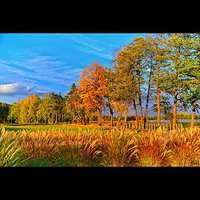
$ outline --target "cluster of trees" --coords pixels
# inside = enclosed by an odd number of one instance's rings
[[[157,34],[149,36],[145,38],[136,38],[129,44],[119,50],[116,54],[113,60],[113,66],[110,68],[106,68],[97,63],[95,63],[83,70],[79,82],[79,87],[75,89],[75,93],[79,99],[79,105],[82,109],[84,115],[89,116],[95,113],[98,117],[98,122],[101,126],[101,117],[102,109],[106,108],[110,111],[111,121],[114,111],[119,114],[118,121],[119,124],[123,115],[126,122],[129,109],[132,105],[135,118],[144,124],[148,123],[149,113],[149,102],[151,101],[153,104],[152,108],[157,112],[157,123],[161,125],[161,114],[165,115],[166,119],[172,119],[173,129],[176,129],[177,121],[177,109],[187,110],[192,108],[191,121],[191,126],[193,126],[196,112],[198,108],[200,97],[200,34],[179,33],[177,34]],[[77,109],[72,106],[72,111]]]
[[[12,123],[29,124],[46,123],[51,124],[55,123],[64,122],[65,112],[65,101],[63,97],[59,94],[60,95],[52,93],[50,94],[44,94],[42,99],[36,94],[27,96],[24,100],[18,100],[20,101],[14,103],[10,106],[9,113],[7,120]]]
[[[81,73],[78,87],[73,83],[70,90],[65,97],[54,93],[46,94],[41,99],[37,94],[29,96],[15,103],[5,112],[9,111],[7,119],[12,122],[23,123],[47,123],[51,124],[68,121],[74,123],[88,124],[90,120],[97,120],[100,126],[102,123],[102,113],[109,114],[112,125],[114,112],[118,113],[118,125],[123,117],[126,123],[129,109],[132,108],[133,116],[137,121],[144,124],[148,123],[150,102],[152,106],[151,107],[157,114],[157,123],[161,125],[161,116],[164,115],[167,119],[171,119],[173,124],[173,128],[176,129],[177,119],[177,109],[179,108],[185,111],[192,108],[191,121],[191,126],[194,125],[195,114],[198,108],[200,97],[200,34],[179,33],[177,34],[157,34],[151,35],[145,38],[135,38],[132,42],[118,50],[113,59],[113,65],[110,67],[105,67],[98,63],[94,63],[85,68]]]

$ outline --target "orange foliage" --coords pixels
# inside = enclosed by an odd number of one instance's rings
[[[80,80],[79,81],[79,87],[78,92],[79,92],[82,99],[83,99],[83,103],[85,107],[87,112],[99,110],[101,110],[102,107],[104,102],[104,97],[107,96],[107,80],[105,76],[106,72],[106,68],[104,68],[101,64],[97,63],[93,63],[93,64],[88,66],[85,70],[82,71]]]

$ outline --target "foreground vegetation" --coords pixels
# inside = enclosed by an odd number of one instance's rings
[[[144,167],[149,166],[200,166],[200,128],[187,129],[178,129],[175,131],[168,131],[163,129],[159,129],[156,131],[150,131],[145,133],[127,130],[118,130],[88,129],[61,129],[51,128],[44,130],[16,130],[6,131],[5,128],[1,128],[0,143],[0,166],[68,166],[131,166],[136,167],[140,166]]]

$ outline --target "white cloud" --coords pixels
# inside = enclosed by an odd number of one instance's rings
[[[26,85],[28,86],[21,86],[17,83],[12,83],[10,84],[0,84],[0,95],[13,95],[28,94],[31,92],[33,92],[33,90],[34,86]]]
[[[8,93],[9,94],[14,93],[18,90],[19,86],[19,84],[17,83],[13,83],[15,84],[0,84],[0,93],[4,93],[2,94]]]

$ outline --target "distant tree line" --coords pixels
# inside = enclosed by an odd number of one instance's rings
[[[36,94],[28,96],[24,99],[14,103],[6,109],[2,110],[3,115],[8,114],[7,121],[15,123],[42,123],[51,124],[64,122],[88,124],[91,121],[98,121],[98,125],[102,125],[102,113],[104,113],[104,119],[109,119],[113,125],[114,113],[118,113],[118,126],[123,118],[125,122],[132,119],[145,124],[149,122],[149,109],[150,101],[153,102],[152,108],[157,114],[156,120],[159,126],[163,118],[171,120],[174,129],[176,129],[177,121],[180,117],[191,118],[191,125],[193,128],[195,118],[199,107],[200,93],[200,34],[192,33],[178,33],[176,34],[154,34],[143,38],[136,38],[127,45],[121,48],[115,53],[111,67],[105,67],[96,62],[86,67],[81,73],[78,87],[73,83],[70,90],[65,97],[54,93],[46,94],[41,98]],[[179,116],[177,112],[178,108],[183,111]],[[127,113],[132,108],[133,116]],[[192,110],[191,114],[187,113],[188,109]],[[6,117],[1,119],[6,122]]]

